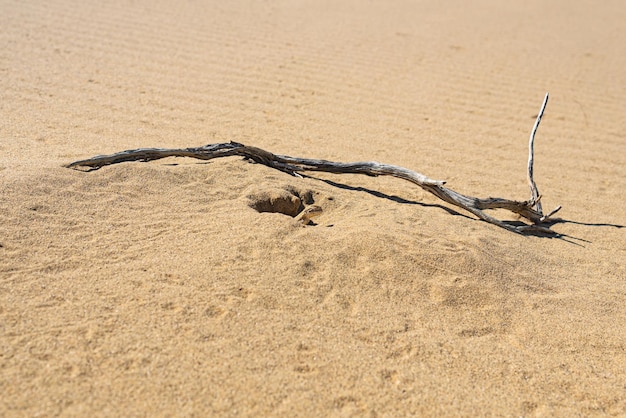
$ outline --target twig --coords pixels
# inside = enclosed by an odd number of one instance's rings
[[[529,146],[528,169],[528,179],[531,192],[531,201],[535,202],[535,205],[539,213],[542,213],[542,206],[540,200],[540,195],[534,179],[534,141],[536,132],[540,123],[550,95],[546,93],[543,103],[534,125],[530,135]]]
[[[543,215],[541,200],[541,195],[534,180],[534,145],[535,135],[545,110],[549,97],[549,93],[546,93],[544,100],[530,135],[529,144],[528,171],[528,180],[531,193],[531,200],[530,200],[538,213],[542,215],[539,220],[540,222],[544,222],[561,209],[561,206],[558,206],[547,215]]]
[[[373,176],[389,175],[403,179],[415,184],[446,202],[464,209],[485,221],[516,233],[540,232],[554,235],[549,226],[543,223],[561,207],[559,207],[546,216],[541,210],[540,197],[533,178],[534,136],[547,102],[547,94],[532,132],[529,147],[528,175],[532,193],[530,201],[517,201],[500,198],[478,198],[464,195],[448,188],[444,187],[445,182],[431,179],[424,175],[402,167],[372,161],[364,162],[340,163],[323,160],[300,158],[274,154],[265,150],[235,142],[211,144],[200,147],[179,149],[146,148],[124,151],[109,155],[103,155],[70,163],[66,167],[75,169],[84,168],[95,170],[107,165],[133,161],[150,161],[170,157],[190,157],[204,160],[232,156],[240,156],[298,177],[298,172],[311,171],[320,171],[334,173],[344,173],[363,174]],[[530,224],[514,225],[501,221],[484,212],[489,209],[504,209],[517,214],[530,221]]]

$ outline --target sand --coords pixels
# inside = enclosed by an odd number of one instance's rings
[[[561,416],[626,415],[626,70],[626,9],[621,1],[382,1],[146,1],[0,0],[0,416]],[[556,238],[517,235],[474,218],[403,180],[352,175],[315,174],[301,179],[233,157],[206,162],[174,158],[147,163],[124,163],[85,173],[62,167],[73,160],[139,147],[186,147],[234,140],[282,154],[339,161],[373,160],[411,168],[468,195],[527,199],[526,165],[528,137],[546,90],[552,95],[537,136],[535,173],[546,211],[562,204]],[[305,228],[288,215],[256,212],[249,204],[271,195],[307,195],[325,211]]]

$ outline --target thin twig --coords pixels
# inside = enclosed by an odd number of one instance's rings
[[[530,135],[529,146],[528,169],[528,180],[531,192],[531,200],[536,208],[538,213],[543,214],[542,207],[540,200],[540,194],[534,179],[534,141],[536,132],[540,123],[550,95],[546,93],[544,100]]]

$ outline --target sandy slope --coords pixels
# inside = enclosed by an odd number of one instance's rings
[[[29,2],[0,0],[0,394],[0,416],[236,415],[259,416],[548,415],[626,415],[626,201],[626,28],[626,10],[621,1],[478,2],[388,1],[201,1]],[[235,140],[283,154],[343,161],[376,160],[412,168],[467,194],[527,199],[525,173],[527,137],[546,90],[552,97],[537,139],[537,179],[547,208],[562,204],[561,239],[518,236],[451,209],[422,191],[397,179],[323,175],[300,179],[234,158],[204,162],[178,159],[117,165],[86,174],[61,167],[76,159],[138,147],[183,147]],[[286,215],[255,212],[249,203],[268,195],[305,195],[308,191],[324,209],[315,226],[303,227]]]

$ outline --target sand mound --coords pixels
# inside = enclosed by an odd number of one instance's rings
[[[0,54],[0,261],[0,415],[230,415],[258,416],[555,415],[626,415],[626,265],[626,216],[622,194],[626,187],[624,10],[619,1],[590,6],[568,3],[508,5],[486,0],[475,5],[384,2],[182,4],[167,1],[100,4],[59,0],[43,4],[4,1]],[[557,238],[519,236],[475,219],[398,179],[321,173],[302,179],[233,157],[205,162],[181,159],[114,165],[87,173],[61,167],[73,160],[137,147],[183,147],[236,140],[281,154],[344,161],[375,160],[414,169],[470,195],[527,199],[525,172],[527,137],[546,89],[552,97],[537,139],[536,174],[545,207],[563,205]],[[293,217],[311,203],[324,209],[307,227]]]

